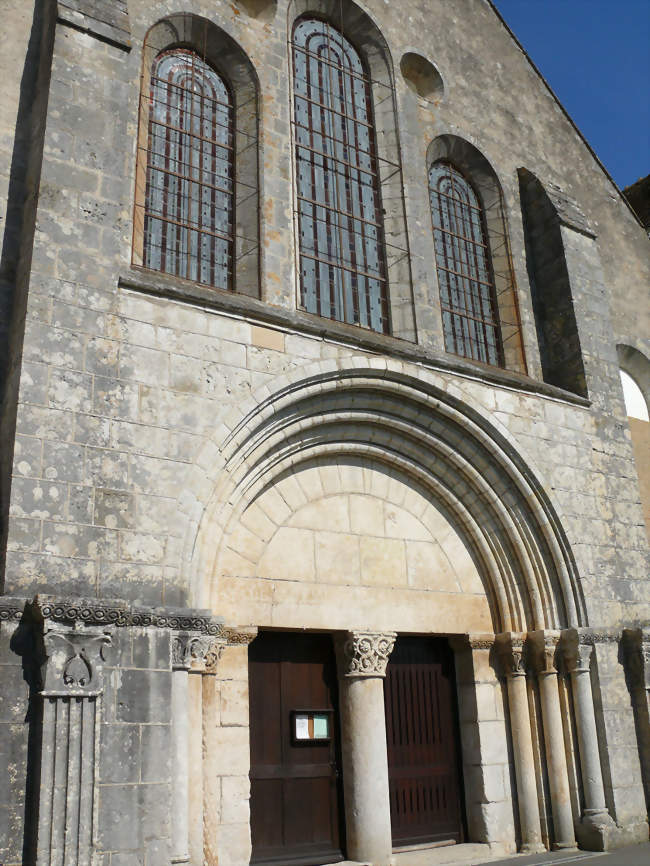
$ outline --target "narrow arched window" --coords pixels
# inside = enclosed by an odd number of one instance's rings
[[[449,352],[489,364],[503,366],[504,362],[494,281],[483,211],[479,197],[465,176],[448,162],[435,162],[429,171],[429,187],[437,269],[440,293],[445,349]]]
[[[233,207],[233,135],[232,102],[228,88],[222,78],[194,52],[185,48],[172,48],[156,55],[151,70],[148,133],[146,156],[146,189],[144,199],[143,266],[222,289],[232,288]]]
[[[383,332],[389,332],[388,293],[374,123],[369,79],[359,54],[349,41],[328,22],[311,17],[298,20],[293,32],[294,116],[297,179],[297,199],[300,264],[300,304],[308,312]]]

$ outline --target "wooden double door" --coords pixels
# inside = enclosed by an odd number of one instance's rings
[[[251,762],[251,830],[253,851],[251,863],[290,866],[312,866],[343,860],[343,816],[339,750],[338,702],[336,667],[331,635],[261,632],[249,648],[250,724]]]
[[[453,654],[446,639],[409,637],[398,637],[389,662],[384,686],[392,834],[394,847],[445,841],[459,842],[463,840],[462,805],[455,681]]]

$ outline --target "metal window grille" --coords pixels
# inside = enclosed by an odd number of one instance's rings
[[[300,304],[309,312],[383,332],[389,331],[388,298],[383,226],[370,83],[359,55],[348,40],[328,22],[307,17],[298,21],[293,34],[294,109],[294,137],[297,171],[297,216],[300,258]]]
[[[145,267],[223,289],[232,288],[233,204],[233,125],[232,102],[226,83],[203,59],[189,49],[177,48],[160,53],[153,62],[148,108],[149,112],[144,213],[143,262]]]
[[[437,268],[440,291],[445,347],[447,351],[492,365],[504,366],[496,295],[483,212],[478,196],[466,178],[453,166],[443,161],[433,164],[429,174],[429,188]]]

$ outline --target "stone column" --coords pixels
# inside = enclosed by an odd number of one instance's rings
[[[216,735],[220,720],[220,695],[216,678],[219,661],[226,643],[223,639],[214,643],[206,658],[205,674],[202,680],[202,744],[204,759],[203,786],[203,863],[207,866],[217,866],[219,858],[219,821],[221,806],[221,778],[214,768],[215,754],[218,748]]]
[[[603,838],[608,827],[613,827],[613,821],[607,810],[599,750],[590,671],[590,663],[593,647],[588,633],[584,632],[579,633],[572,629],[565,633],[564,638],[566,666],[571,678],[579,749],[584,802],[584,808],[578,833],[581,846],[591,849],[602,850]]]
[[[103,655],[105,647],[111,643],[110,630],[83,626],[73,627],[47,624],[44,633],[44,649],[47,657],[44,686],[41,692],[43,700],[43,729],[37,850],[37,866],[90,866],[92,857],[96,763],[97,702],[103,690]]]
[[[526,678],[526,662],[523,635],[506,633],[498,636],[498,645],[506,673],[509,710],[517,790],[518,807],[522,842],[521,851],[527,853],[537,853],[545,850],[542,840],[540,816],[537,795],[536,778]]]
[[[576,844],[573,821],[562,717],[560,710],[558,682],[558,645],[560,638],[560,632],[542,631],[536,633],[538,652],[538,676],[542,714],[546,760],[555,838],[552,847],[556,849],[575,848]]]
[[[189,695],[189,672],[191,664],[191,655],[190,648],[192,635],[187,633],[178,633],[174,635],[172,647],[172,684],[171,695],[173,752],[172,757],[172,826],[171,863],[189,863]]]
[[[388,770],[383,685],[388,660],[396,638],[395,633],[348,632],[336,645],[339,671],[343,772],[348,854],[349,859],[371,863],[375,866],[390,866],[392,859],[392,839],[388,779]]]

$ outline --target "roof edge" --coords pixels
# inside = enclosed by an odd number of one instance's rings
[[[591,146],[586,138],[539,69],[507,23],[492,0],[484,0],[492,9],[515,43],[527,60],[534,71],[542,82],[589,152],[617,192],[619,197],[640,227],[645,230],[640,219],[608,171]]]

